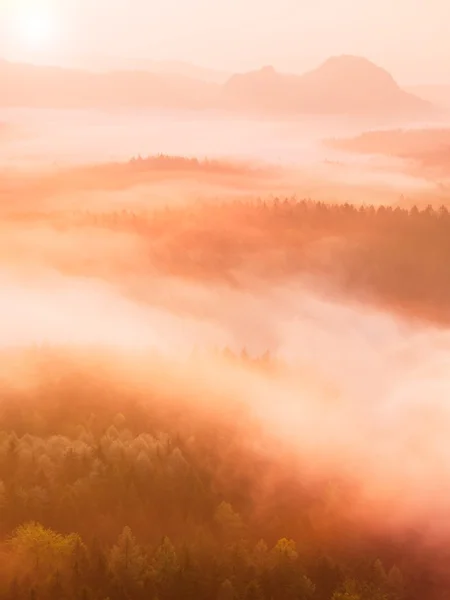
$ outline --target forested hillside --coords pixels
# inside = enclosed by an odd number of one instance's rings
[[[24,350],[3,349],[0,365],[0,599],[59,599],[245,600],[445,600],[450,587],[446,529],[439,538],[429,537],[426,523],[405,527],[397,507],[384,506],[381,513],[361,512],[360,488],[340,471],[315,472],[316,455],[295,450],[277,430],[277,420],[255,418],[254,408],[282,413],[282,384],[288,366],[269,351],[262,356],[236,355],[223,348],[211,354],[220,366],[216,377],[194,352],[182,365],[150,353],[127,372],[132,356],[114,361],[104,350],[37,346]],[[277,198],[250,202],[203,203],[146,212],[114,211],[106,213],[9,211],[2,222],[5,243],[0,257],[3,267],[13,259],[17,273],[41,273],[42,266],[83,281],[105,280],[145,306],[157,301],[154,291],[133,284],[167,277],[256,294],[265,287],[307,281],[333,298],[340,296],[424,322],[447,323],[450,317],[450,216],[446,208],[426,210],[326,204]],[[241,383],[240,374],[228,368],[263,376],[261,387]],[[202,310],[201,296],[193,296],[189,306],[175,306],[178,311]],[[323,403],[340,401],[331,390]],[[339,348],[346,352],[346,339],[340,339]],[[364,393],[360,398],[361,408],[368,401]],[[170,309],[169,294],[162,299]]]
[[[75,275],[107,276],[122,281],[132,274],[141,277],[156,270],[161,273],[199,281],[225,281],[236,286],[247,286],[259,279],[274,285],[303,275],[334,293],[351,293],[352,297],[409,315],[441,322],[450,322],[450,277],[448,267],[450,252],[450,214],[446,206],[408,209],[401,207],[341,204],[334,205],[292,198],[265,200],[203,203],[136,213],[126,210],[104,213],[74,212],[10,214],[9,223],[43,223],[57,233],[110,232],[120,240],[120,234],[130,234],[141,242],[143,250],[140,254],[113,260],[99,252],[81,261],[77,255],[66,256],[67,248],[57,255],[45,256],[59,270]]]
[[[39,349],[3,356],[3,365],[8,365],[8,374],[3,373],[0,445],[1,556],[0,569],[0,598],[91,599],[159,598],[164,599],[395,600],[443,597],[436,592],[449,582],[446,568],[442,568],[443,547],[438,557],[422,543],[420,531],[390,532],[367,526],[349,511],[354,490],[336,477],[312,483],[302,476],[302,461],[280,443],[278,452],[268,451],[268,441],[243,405],[230,401],[226,410],[218,404],[219,392],[202,405],[196,397],[167,395],[152,389],[119,385],[99,378],[99,358],[83,360],[64,349]],[[224,360],[266,373],[283,368],[267,356],[256,359],[226,354]],[[6,383],[19,365],[27,382],[32,370],[38,383],[12,386]],[[167,366],[149,361],[150,379],[161,373],[170,378]]]

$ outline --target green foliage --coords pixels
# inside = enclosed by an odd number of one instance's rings
[[[265,455],[247,439],[249,430],[258,439],[248,414],[239,408],[217,418],[173,400],[151,389],[133,394],[105,381],[101,387],[88,385],[89,377],[76,362],[72,373],[69,360],[60,372],[51,352],[41,351],[41,364],[54,364],[49,380],[43,376],[39,388],[25,392],[3,389],[0,446],[1,511],[0,516],[0,598],[48,600],[142,600],[150,598],[161,600],[372,600],[421,600],[417,590],[442,588],[448,583],[433,554],[416,542],[414,550],[422,552],[420,563],[411,559],[409,539],[372,539],[365,529],[346,514],[354,491],[341,482],[329,482],[309,489],[286,456]],[[251,357],[232,356],[227,359],[251,361]],[[347,536],[349,526],[359,535]]]
[[[117,542],[110,550],[108,560],[108,566],[114,580],[124,587],[143,586],[146,568],[146,558],[143,551],[136,541],[129,527],[125,527],[119,536]]]
[[[41,524],[32,522],[27,524],[19,526],[14,532],[10,540],[10,544],[16,554],[24,564],[28,564],[37,570],[48,571],[57,571],[66,567],[74,556],[76,547],[77,549],[82,543],[78,535],[72,534],[64,536],[49,529],[44,528]]]
[[[298,554],[296,548],[296,544],[293,540],[289,540],[285,538],[279,540],[275,546],[272,551],[272,555],[274,560],[275,565],[280,565],[296,561],[298,557]]]
[[[221,502],[215,512],[214,518],[219,528],[219,530],[224,539],[232,540],[235,539],[239,539],[243,534],[243,525],[242,520],[238,513],[235,512],[230,504],[226,502]]]
[[[362,600],[362,594],[361,596],[360,586],[358,582],[352,579],[346,579],[341,588],[334,593],[331,600]]]

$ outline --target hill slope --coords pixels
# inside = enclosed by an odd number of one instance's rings
[[[182,109],[196,109],[213,108],[242,112],[285,115],[298,114],[325,114],[426,116],[432,111],[432,104],[401,89],[389,73],[363,58],[348,56],[332,57],[316,69],[302,75],[288,75],[279,73],[269,66],[258,71],[234,75],[222,85],[179,74],[157,73],[144,70],[100,72],[16,64],[0,61],[0,105],[55,108],[116,108],[120,107]]]
[[[431,111],[431,104],[401,89],[389,73],[364,58],[349,56],[332,57],[314,70],[299,76],[278,73],[271,67],[266,67],[258,71],[232,76],[224,87],[221,100],[224,107],[232,109],[254,110],[276,112],[346,114],[419,115]]]
[[[0,61],[0,87],[2,91],[0,104],[4,106],[19,106],[57,108],[75,108],[146,107],[196,109],[210,106],[217,94],[218,85],[180,75],[163,74],[144,71],[115,71],[104,73],[97,73],[80,70],[17,64]]]
[[[448,111],[450,108],[450,85],[446,84],[424,84],[422,85],[410,86],[406,88],[406,91],[419,96],[424,99]]]

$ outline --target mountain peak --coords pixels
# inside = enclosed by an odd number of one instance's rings
[[[370,82],[372,86],[381,86],[398,87],[397,84],[391,74],[368,59],[360,56],[344,54],[330,57],[318,67],[306,74],[309,76],[314,76],[326,78],[338,79],[343,83],[351,81],[354,83]]]
[[[358,65],[379,68],[377,65],[365,57],[357,55],[345,54],[340,55],[335,55],[330,57],[323,62],[322,65],[327,65],[352,64],[356,66]]]
[[[276,75],[276,71],[275,68],[271,65],[267,65],[265,66],[264,66],[260,69],[260,73],[264,75]]]
[[[37,106],[49,108],[71,108],[117,106],[181,108],[215,108],[236,110],[256,114],[289,114],[402,115],[417,115],[421,118],[430,113],[430,104],[401,89],[388,72],[362,57],[347,55],[330,57],[317,68],[303,75],[278,73],[272,65],[247,73],[235,74],[222,85],[210,83],[180,75],[166,76],[157,73],[135,71],[96,73],[57,68],[15,64],[0,61],[0,85],[4,91],[0,100],[0,105],[11,106]]]
[[[365,114],[386,115],[422,114],[430,109],[429,104],[401,89],[389,72],[363,57],[345,54],[338,56],[332,56],[316,68],[303,75],[288,75],[277,73],[273,67],[267,66],[257,71],[233,76],[227,83],[222,91],[223,106],[236,109],[255,110],[261,112],[296,113],[315,114],[319,113],[357,115]]]

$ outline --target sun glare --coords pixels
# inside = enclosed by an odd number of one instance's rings
[[[17,20],[17,33],[20,43],[30,48],[39,49],[51,45],[55,39],[57,31],[56,24],[52,16],[45,13],[27,13],[20,16]]]

